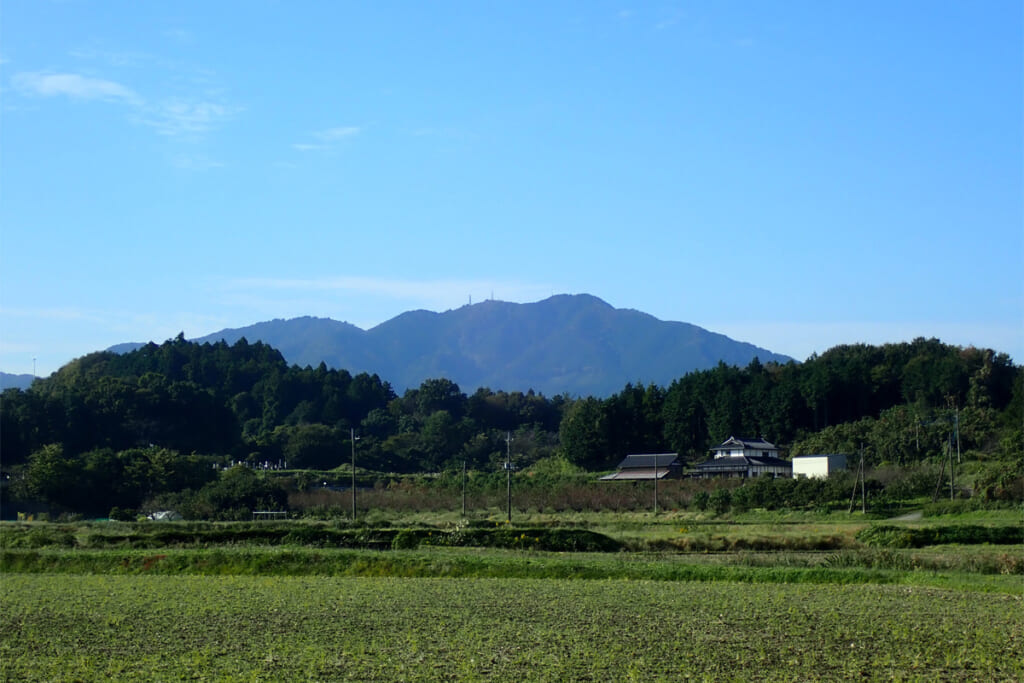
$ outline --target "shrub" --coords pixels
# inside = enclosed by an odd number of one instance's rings
[[[729,489],[719,488],[710,493],[709,500],[709,507],[718,514],[722,514],[729,510],[732,500],[732,495]]]
[[[132,509],[122,508],[115,506],[109,511],[109,519],[116,521],[130,522],[135,520],[137,515],[136,511]]]
[[[419,547],[420,541],[419,536],[416,532],[406,529],[402,529],[393,537],[391,545],[392,549],[396,550],[415,549]]]
[[[60,526],[54,527],[48,526],[44,527],[34,526],[32,527],[14,527],[5,529],[5,533],[0,534],[0,547],[12,549],[16,548],[25,549],[35,549],[47,547],[73,548],[76,544],[75,535],[69,528]]]
[[[1018,525],[1006,526],[957,525],[915,528],[900,527],[889,525],[876,525],[862,530],[856,536],[858,541],[876,547],[901,548],[917,548],[933,545],[956,544],[1019,544],[1024,542],[1024,528]]]

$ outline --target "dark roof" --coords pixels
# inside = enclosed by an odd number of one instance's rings
[[[776,446],[762,438],[738,437],[731,436],[721,444],[710,450],[724,450],[739,446],[746,448],[758,450],[777,450]]]
[[[603,476],[599,479],[605,481],[624,480],[646,480],[663,479],[671,474],[672,468],[666,467],[662,467],[656,468],[652,467],[650,468],[634,468],[624,469],[608,475]]]
[[[770,466],[792,468],[792,462],[778,458],[767,456],[730,456],[728,457],[715,458],[704,462],[696,466],[698,470],[709,471],[720,470],[724,471],[741,470],[745,470],[751,466],[759,466],[766,467]]]
[[[662,453],[660,454],[634,454],[628,455],[618,465],[619,469],[647,468],[679,466],[677,453]]]

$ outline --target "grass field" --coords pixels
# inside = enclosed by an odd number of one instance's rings
[[[825,680],[1024,681],[1024,546],[1016,543],[1020,511],[898,522],[860,517],[752,514],[728,520],[677,515],[609,514],[552,519],[533,515],[525,532],[486,519],[477,527],[414,518],[383,525],[296,522],[241,524],[0,524],[0,681],[290,681],[513,680],[524,681]],[[537,550],[532,537],[551,531],[591,530],[614,540],[614,552],[552,552]],[[893,526],[960,541],[924,547],[872,546],[861,541],[875,522],[889,540]],[[486,527],[513,545],[483,548],[434,545],[437,537]],[[394,550],[337,545],[360,539],[394,539],[397,530],[418,534],[419,547]],[[969,524],[1008,531],[997,543],[975,544]]]
[[[516,680],[525,681],[686,680],[1021,680],[1024,676],[1024,621],[1020,596],[896,586],[843,586],[635,581],[575,581],[540,579],[401,579],[397,578],[23,575],[4,575],[0,593],[5,611],[0,619],[0,672],[4,680],[235,680],[239,681],[354,680]]]

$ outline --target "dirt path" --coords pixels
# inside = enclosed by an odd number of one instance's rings
[[[887,521],[893,522],[900,521],[918,521],[922,519],[923,513],[922,511],[916,511],[910,513],[888,519]]]

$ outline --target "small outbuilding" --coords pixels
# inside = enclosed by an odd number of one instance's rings
[[[819,454],[817,455],[808,455],[794,456],[792,459],[793,477],[826,478],[835,472],[847,469],[847,456],[843,454]]]
[[[628,455],[619,463],[617,472],[601,477],[605,481],[628,480],[651,480],[681,477],[682,467],[677,453],[664,453],[660,454],[634,454]]]

